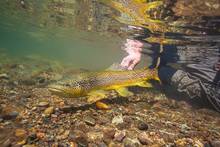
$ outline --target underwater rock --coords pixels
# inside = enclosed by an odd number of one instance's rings
[[[76,141],[78,146],[83,147],[87,147],[88,146],[88,142],[86,138],[84,137],[79,137]]]
[[[30,110],[33,111],[37,110],[37,107],[34,107]]]
[[[59,117],[55,114],[51,114],[52,119],[53,118],[56,118]]]
[[[46,79],[42,77],[41,76],[38,80],[39,83],[42,84],[46,82]]]
[[[18,141],[16,145],[19,145],[17,146],[21,145],[20,146],[26,144],[26,139],[25,139],[21,141]]]
[[[65,130],[63,134],[56,137],[57,140],[63,140],[67,138],[68,138],[69,134],[70,134],[70,130],[66,130],[66,132]]]
[[[190,130],[192,129],[186,124],[181,124],[181,127],[180,125],[181,130],[180,130],[182,133],[186,133]]]
[[[27,131],[23,129],[16,129],[15,132],[15,136],[17,137],[21,137],[22,138],[26,136],[27,135]]]
[[[24,145],[21,147],[37,147],[35,145],[31,145],[27,144],[29,145]]]
[[[49,106],[49,102],[43,101],[41,102],[39,102],[38,105],[40,107],[48,107]]]
[[[79,145],[83,146],[87,146],[88,144],[87,138],[88,140],[88,138],[84,132],[79,130],[73,130],[75,131],[70,131],[70,133],[68,139],[75,142]]]
[[[141,130],[145,130],[145,131],[149,129],[147,128],[149,128],[147,123],[140,121],[138,124],[138,129]]]
[[[96,144],[99,146],[97,147],[108,147],[104,142],[100,142]]]
[[[137,141],[139,140],[135,140],[130,138],[125,138],[123,141],[124,146],[127,147],[139,147],[140,145],[141,144]]]
[[[44,110],[43,114],[45,117],[49,117],[54,111],[54,107],[50,106],[52,107],[48,107],[48,108]]]
[[[8,81],[9,77],[8,74],[4,73],[2,74],[0,74],[0,79],[7,79]]]
[[[115,141],[122,142],[123,140],[126,136],[126,132],[124,131],[119,131],[115,133],[114,138]]]
[[[210,141],[211,146],[214,147],[220,147],[220,140],[216,141]]]
[[[142,145],[147,145],[151,143],[151,141],[148,136],[145,132],[143,132],[138,135],[138,139]]]
[[[123,117],[121,113],[120,115],[116,116],[112,119],[112,123],[118,125],[116,124],[120,124],[124,122],[123,119]]]
[[[85,116],[87,117],[84,117],[84,120],[87,125],[94,126],[96,125],[96,123],[95,119],[89,116]]]
[[[36,133],[30,133],[30,136],[29,134],[26,140],[26,141],[28,144],[32,144],[38,140],[37,135]]]
[[[19,114],[19,112],[15,111],[13,111],[8,113],[1,115],[3,116],[0,116],[1,117],[5,120],[9,120],[16,119],[16,118]]]
[[[36,135],[37,138],[39,139],[43,139],[45,137],[45,133],[41,132],[37,132]],[[34,137],[34,136],[33,135],[33,137]]]
[[[70,113],[73,109],[73,107],[69,105],[64,106],[60,107],[60,110],[66,113]]]
[[[106,142],[110,142],[113,138],[114,140],[114,136],[116,132],[114,129],[110,128],[105,128],[103,131],[103,140]]]
[[[11,139],[8,139],[2,143],[2,146],[5,147],[11,147],[12,146],[12,142]]]
[[[88,139],[88,141],[91,142],[101,142],[101,141],[103,137],[103,133],[101,132],[89,132],[87,133]]]

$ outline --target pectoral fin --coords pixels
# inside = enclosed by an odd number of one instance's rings
[[[90,91],[92,92],[88,93],[88,97],[87,102],[92,103],[96,102],[107,97],[107,92],[103,90],[97,90],[95,91]]]
[[[161,79],[160,81],[159,77],[156,77],[155,80],[159,82],[161,84],[162,84]]]
[[[126,88],[122,87],[123,88],[119,88],[115,89],[120,96],[124,97],[128,97],[133,95],[133,93]]]
[[[109,108],[111,107],[106,104],[102,102],[98,101],[95,103],[97,108],[100,109],[105,109],[103,110],[111,109]]]
[[[137,86],[151,88],[149,87],[153,87],[152,84],[145,81],[137,83]]]

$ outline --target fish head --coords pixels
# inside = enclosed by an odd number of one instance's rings
[[[53,94],[65,97],[78,97],[83,95],[84,93],[83,87],[82,87],[78,81],[71,80],[65,79],[63,80],[61,80],[55,83],[53,83],[48,86],[48,90]]]

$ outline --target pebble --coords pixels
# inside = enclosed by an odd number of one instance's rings
[[[181,127],[181,131],[184,132],[186,132],[192,129],[186,124],[183,124],[179,127]]]
[[[34,145],[24,145],[21,147],[37,147]]]
[[[118,131],[120,132],[116,132],[114,136],[114,140],[120,142],[124,141],[123,140],[126,136],[126,132],[124,131]]]
[[[120,124],[124,122],[123,119],[123,117],[121,113],[120,115],[116,116],[112,119],[112,123],[118,125],[116,124]]]
[[[101,141],[103,137],[103,133],[101,132],[88,132],[87,134],[89,143],[90,142],[95,142],[93,141],[97,142],[101,142]]]
[[[44,102],[39,102],[38,105],[40,107],[48,107],[49,106],[49,102],[43,101]]]
[[[37,135],[36,133],[31,133],[27,138],[27,142],[28,144],[32,144],[38,140]]]
[[[73,110],[71,106],[66,105],[66,106],[61,107],[60,110],[66,113],[72,112],[72,110]]]
[[[8,94],[15,95],[18,93],[16,91],[12,90],[8,92],[10,93]]]
[[[49,117],[54,111],[54,107],[50,106],[52,107],[48,107],[48,108],[44,110],[43,114],[45,117]]]
[[[39,132],[35,134],[36,135],[36,138],[41,139],[45,138],[45,133],[42,132]],[[35,136],[32,136],[35,137]],[[34,134],[33,134],[34,135]]]
[[[138,139],[142,145],[147,145],[151,142],[148,136],[145,132],[143,132],[138,135]]]
[[[84,120],[86,124],[91,126],[95,126],[96,122],[95,119],[89,116],[85,116],[87,117],[84,117]]]
[[[64,140],[69,136],[70,132],[70,130],[66,130],[66,132],[65,130],[63,134],[56,137],[58,141],[59,140]]]
[[[2,118],[5,120],[9,120],[14,119],[20,114],[18,112],[14,111],[11,112],[3,115],[2,114]]]
[[[212,147],[220,147],[220,141],[211,141],[210,143]]]
[[[77,143],[75,142],[71,142],[69,143],[70,147],[77,147]]]
[[[22,145],[26,144],[26,139],[23,140],[18,142],[17,141],[17,145],[21,146]]]
[[[100,142],[96,145],[98,145],[98,147],[108,147],[104,142]]]
[[[138,129],[141,130],[145,131],[149,129],[147,128],[149,128],[147,123],[143,122],[139,122],[138,125]]]
[[[12,143],[10,139],[7,139],[7,140],[2,143],[4,144],[0,144],[4,147],[11,147],[12,145]]]
[[[0,74],[0,79],[9,79],[9,78],[8,74],[4,73],[2,74]]]
[[[17,137],[21,137],[21,138],[26,136],[27,135],[27,131],[26,131],[23,129],[16,129],[15,132],[15,136]]]
[[[52,119],[53,118],[57,118],[58,116],[54,114],[51,114]]]
[[[136,140],[129,138],[125,138],[123,141],[125,147],[139,147],[140,146],[140,142],[139,144],[138,140]]]
[[[88,142],[86,138],[82,137],[78,138],[76,141],[78,146],[81,147],[87,147],[88,146]]]
[[[34,111],[37,110],[37,107],[34,107],[30,110]]]
[[[105,142],[110,142],[113,138],[114,140],[114,136],[116,131],[114,129],[110,128],[105,128],[103,131],[103,136],[104,134],[103,139]]]

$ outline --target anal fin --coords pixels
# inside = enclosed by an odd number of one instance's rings
[[[110,109],[110,108],[111,107],[106,104],[102,102],[98,101],[95,103],[97,108],[100,109],[101,109],[105,110]]]
[[[103,90],[95,90],[97,91],[92,91],[88,93],[88,97],[87,102],[92,103],[96,102],[103,99],[107,97],[107,92]]]
[[[124,87],[119,88],[115,89],[120,96],[125,97],[133,96],[134,94],[126,88]]]

